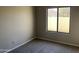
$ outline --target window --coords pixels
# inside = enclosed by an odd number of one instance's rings
[[[70,19],[70,7],[65,7],[63,8],[49,8],[48,11],[48,31],[52,31],[61,32],[69,33]]]
[[[48,30],[51,31],[57,31],[57,8],[52,8],[54,9],[48,9]]]

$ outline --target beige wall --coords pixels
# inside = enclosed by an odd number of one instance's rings
[[[33,8],[31,7],[0,7],[0,49],[9,49],[13,48],[18,45],[26,41],[31,39],[32,38],[33,30],[33,20],[34,22],[33,17]]]
[[[47,17],[46,13],[46,9],[50,7],[36,7],[36,18],[37,16],[36,21],[36,32],[37,30],[36,35],[39,37],[44,38],[48,38],[48,40],[50,40],[60,42],[67,44],[69,44],[79,46],[79,7],[71,7],[70,16],[71,17],[70,24],[70,33],[69,34],[63,33],[51,32],[47,32],[46,29],[46,24],[47,18],[45,17]],[[52,5],[51,7],[53,8]]]

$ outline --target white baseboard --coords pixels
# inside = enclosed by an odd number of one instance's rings
[[[29,42],[35,38],[31,38],[33,39],[28,40],[23,43],[19,45],[14,47],[15,48],[9,49],[2,53],[7,53],[23,45]]]
[[[79,45],[77,44],[70,43],[66,42],[58,41],[51,39],[43,37],[38,37],[36,38],[41,39],[51,41],[64,44],[69,45],[70,45],[74,46],[79,47]]]

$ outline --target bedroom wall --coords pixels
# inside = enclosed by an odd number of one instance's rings
[[[46,13],[46,9],[51,7],[42,7],[38,6],[40,7],[36,7],[36,18],[37,16],[36,21],[36,25],[37,23],[36,28],[36,35],[38,38],[42,38],[48,40],[59,42],[66,44],[75,45],[75,46],[79,46],[79,7],[71,7],[70,14],[70,20],[71,18],[70,23],[71,21],[70,26],[70,33],[69,34],[63,33],[51,32],[47,32],[46,29],[46,20],[47,20],[46,16],[47,18]],[[53,8],[55,7],[50,6]]]
[[[0,7],[0,50],[12,49],[13,48],[31,39],[32,39],[32,38],[34,31],[33,31],[34,29],[33,26],[34,28],[33,23],[34,22],[33,15],[33,7],[23,7],[17,6],[19,7],[15,6],[17,7],[9,7],[5,6],[7,7]]]

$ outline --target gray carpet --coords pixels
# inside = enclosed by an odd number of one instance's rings
[[[72,46],[68,45],[61,44],[49,41],[39,39],[35,39],[26,44],[8,53],[78,53],[79,52],[79,48],[77,47]]]

